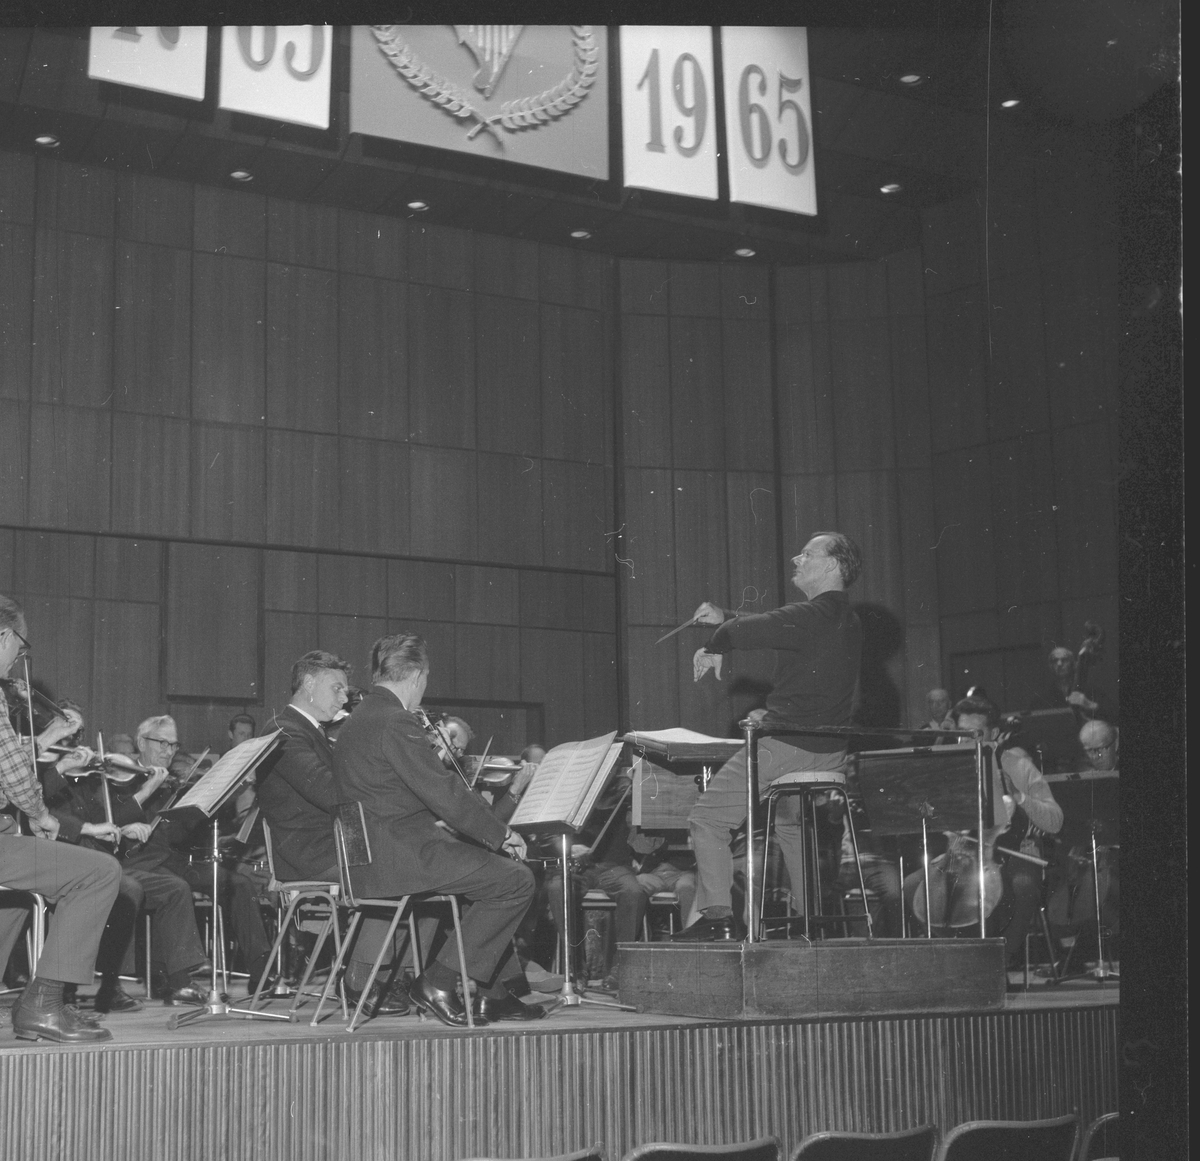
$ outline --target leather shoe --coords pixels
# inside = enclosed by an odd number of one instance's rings
[[[411,1011],[407,994],[399,984],[394,984],[383,993],[378,979],[372,985],[368,999],[364,1007],[364,1012],[370,1016],[405,1016]],[[347,1002],[356,1006],[362,995],[361,991],[353,988],[347,984],[345,988]]]
[[[690,926],[670,937],[672,942],[721,942],[736,941],[740,939],[735,921],[732,916],[717,918],[707,918],[702,916]]]
[[[190,984],[168,991],[163,998],[164,1006],[190,1005],[201,1006],[207,1004],[207,993]]]
[[[145,1007],[142,1002],[128,995],[118,982],[109,987],[102,983],[96,994],[93,1004],[94,1010],[99,1013],[115,1012],[120,1013],[130,1013],[140,1011]]]
[[[490,1023],[502,1020],[529,1021],[541,1019],[547,1015],[546,1010],[541,1004],[528,1004],[510,994],[500,998],[479,995],[475,1000],[473,1012],[477,1025],[481,1020]]]
[[[26,1001],[27,991],[12,1008],[12,1019],[15,1036],[19,1039],[34,1040],[42,1039],[60,1043],[91,1043],[112,1040],[112,1033],[84,1017],[74,1007],[58,1003],[44,1004]]]
[[[432,1015],[447,1026],[463,1028],[467,1026],[467,1015],[465,1007],[456,992],[439,989],[427,980],[426,976],[422,975],[416,979],[409,989],[410,999],[415,1006],[422,1011]],[[486,1022],[486,1018],[482,1016],[474,1021],[477,1027]]]

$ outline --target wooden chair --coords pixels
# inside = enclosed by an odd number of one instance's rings
[[[328,915],[321,927],[289,1010],[289,1015],[294,1019],[306,996],[311,995],[319,997],[322,993],[306,991],[328,935],[332,932],[335,944],[335,953],[341,953],[342,941],[337,921],[337,906],[341,891],[340,883],[318,881],[280,881],[277,876],[273,855],[273,846],[270,825],[263,819],[263,831],[270,878],[268,890],[278,893],[281,911],[278,920],[276,936],[249,1005],[252,1010],[259,1007],[266,979],[278,958],[289,927],[301,906],[317,904],[328,908]],[[344,1020],[348,1014],[343,982],[338,979],[337,984]]]
[[[713,1157],[727,1161],[779,1161],[781,1154],[781,1144],[775,1136],[767,1136],[744,1142],[721,1145],[703,1145],[672,1143],[648,1143],[637,1147],[624,1156],[623,1161],[710,1161]]]
[[[973,1121],[958,1125],[946,1135],[936,1155],[936,1161],[1073,1161],[1079,1134],[1079,1119],[1077,1113],[1060,1117],[1031,1121]]]
[[[939,1136],[935,1126],[927,1125],[895,1132],[869,1133],[827,1131],[813,1134],[803,1139],[792,1155],[791,1161],[931,1161]]]
[[[1084,1134],[1078,1157],[1080,1161],[1115,1161],[1119,1156],[1119,1141],[1118,1137],[1119,1113],[1113,1112],[1102,1115],[1090,1124]]]

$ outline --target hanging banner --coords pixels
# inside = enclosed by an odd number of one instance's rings
[[[324,129],[330,126],[332,26],[225,26],[222,30],[222,48],[219,104],[221,108]]]
[[[800,28],[756,27],[728,27],[721,30],[724,99],[730,200],[811,215],[817,214],[810,89],[806,29]]]
[[[384,25],[353,27],[351,40],[350,131],[604,179],[608,178],[608,102],[606,28],[599,26],[481,25]]]
[[[88,77],[199,100],[204,98],[208,29],[203,26],[108,26],[90,28]]]
[[[714,70],[711,28],[690,26],[627,26],[620,28],[620,55],[624,185],[715,200],[718,196]]]

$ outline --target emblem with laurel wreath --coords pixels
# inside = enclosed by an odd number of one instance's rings
[[[471,140],[482,130],[488,130],[503,145],[498,127],[510,132],[532,129],[568,114],[587,97],[598,76],[600,55],[594,26],[570,26],[573,50],[573,66],[571,72],[558,84],[538,94],[502,103],[499,113],[487,115],[476,108],[464,90],[423,63],[402,38],[398,25],[370,26],[380,48],[401,76],[423,96],[456,118],[472,118],[476,123],[467,136]]]

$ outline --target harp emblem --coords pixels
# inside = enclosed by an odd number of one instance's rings
[[[484,99],[489,99],[505,67],[524,26],[520,25],[453,25],[459,44],[467,47],[475,58],[478,68],[473,79],[474,88],[484,95]]]

